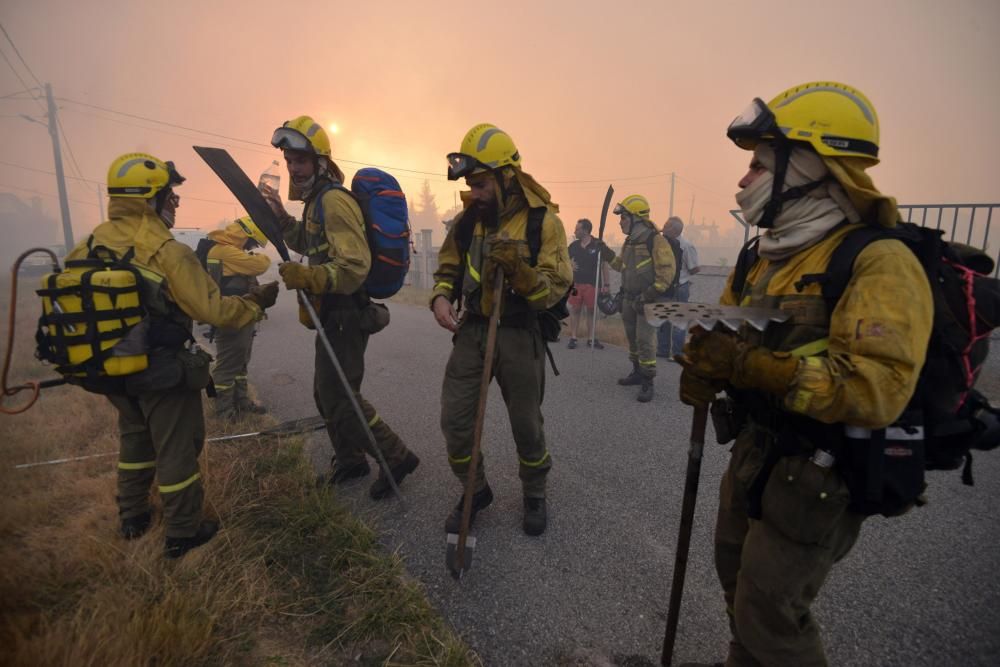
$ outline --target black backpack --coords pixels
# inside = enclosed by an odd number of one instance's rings
[[[922,500],[925,470],[954,470],[962,467],[962,483],[972,486],[972,450],[990,450],[1000,446],[1000,409],[994,407],[973,387],[988,355],[990,334],[1000,323],[1000,280],[990,277],[995,265],[991,258],[976,248],[943,240],[943,232],[908,223],[902,223],[891,229],[866,225],[848,233],[834,251],[824,273],[803,275],[795,287],[800,290],[810,283],[819,283],[831,313],[848,285],[856,257],[870,242],[890,238],[900,240],[914,253],[928,277],[934,302],[933,324],[925,361],[913,396],[899,421],[887,428],[871,432],[870,437],[854,439],[849,431],[837,453],[837,464],[851,490],[852,509],[863,514],[899,515]],[[755,238],[743,248],[734,273],[733,292],[740,295],[748,273],[757,258]]]

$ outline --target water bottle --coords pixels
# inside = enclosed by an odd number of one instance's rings
[[[279,171],[280,167],[278,160],[273,160],[270,166],[261,174],[258,187],[262,192],[267,188],[271,189],[277,193],[280,185],[280,175]]]

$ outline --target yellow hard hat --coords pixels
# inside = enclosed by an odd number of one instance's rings
[[[150,199],[162,190],[179,185],[185,180],[175,169],[173,162],[164,162],[153,156],[145,153],[127,153],[114,160],[110,166],[107,177],[107,187],[109,196],[114,197]]]
[[[648,200],[643,196],[638,194],[634,194],[626,197],[620,202],[616,206],[613,213],[617,215],[622,215],[627,213],[637,217],[649,219],[650,215],[650,206]]]
[[[506,166],[519,166],[521,162],[519,152],[510,136],[492,124],[480,124],[475,126],[466,133],[461,145],[460,152],[450,153],[447,157],[449,163],[448,176],[449,180],[455,180],[474,173],[495,169]]]
[[[262,248],[266,247],[268,243],[268,239],[253,220],[250,216],[244,216],[236,220],[236,223],[246,235],[249,238],[255,241]]]
[[[286,149],[310,152],[318,156],[331,158],[331,146],[329,138],[324,129],[309,116],[304,115],[286,122],[279,128],[274,131],[271,142],[272,146],[281,149]]]
[[[879,125],[876,112],[868,98],[858,90],[844,84],[832,82],[812,82],[790,88],[777,96],[765,105],[760,98],[755,98],[749,107],[729,125],[727,135],[741,148],[752,150],[759,141],[784,137],[789,140],[809,143],[819,155],[834,157],[858,157],[866,159],[871,165],[878,164]]]

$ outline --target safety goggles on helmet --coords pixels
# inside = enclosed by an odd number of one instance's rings
[[[613,211],[613,215],[623,215],[631,212],[628,210],[619,203],[615,207]]]
[[[764,138],[775,138],[784,136],[777,124],[774,113],[760,98],[754,98],[750,105],[738,116],[731,122],[727,130],[727,136],[740,147],[746,149],[752,149],[757,142]]]
[[[473,157],[462,153],[451,153],[447,155],[448,165],[448,180],[457,180],[477,172],[491,169],[492,168]]]
[[[315,153],[315,149],[304,134],[296,130],[285,127],[280,127],[273,132],[271,143],[275,148],[309,152],[310,153]]]

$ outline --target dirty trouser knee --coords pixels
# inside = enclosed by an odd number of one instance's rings
[[[118,469],[118,497],[120,517],[131,518],[149,510],[149,490],[155,473],[163,507],[167,537],[189,537],[194,535],[200,523],[204,491],[201,482],[198,461],[204,442],[205,433],[200,392],[184,389],[144,394],[136,397],[114,396],[109,398],[119,412],[120,450]]]
[[[622,303],[622,317],[629,346],[629,358],[639,364],[640,373],[648,379],[656,376],[656,328],[649,324],[644,315],[641,307],[636,307],[636,299],[627,297]]]
[[[233,387],[237,379],[245,379],[247,375],[247,368],[250,358],[254,334],[255,324],[251,323],[241,328],[234,329],[224,328],[217,329],[215,337],[216,351],[216,361],[212,370],[213,380],[216,388],[224,391]]]
[[[384,422],[375,409],[360,393],[364,372],[364,354],[368,338],[360,331],[357,308],[352,305],[342,308],[324,308],[322,315],[324,329],[380,450],[388,465],[393,466],[405,460],[407,450],[399,436]],[[314,398],[318,409],[325,422],[338,465],[349,466],[365,461],[365,452],[374,457],[364,426],[360,422],[345,389],[321,340],[317,335],[315,350]]]
[[[789,665],[818,666],[827,665],[818,626],[810,613],[810,607],[834,564],[847,554],[857,539],[864,518],[847,511],[830,524],[829,532],[817,542],[805,543],[802,535],[788,535],[791,531],[780,518],[781,507],[766,506],[762,520],[748,519],[746,511],[746,489],[762,468],[763,450],[754,445],[752,432],[745,430],[737,440],[731,461],[721,483],[719,512],[715,538],[716,567],[725,595],[733,635],[726,665],[733,667],[764,665]],[[806,516],[805,524],[816,525]]]

